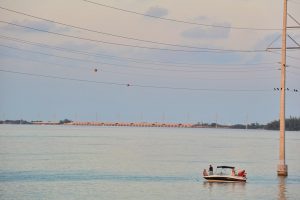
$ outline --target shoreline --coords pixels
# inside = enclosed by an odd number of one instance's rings
[[[22,122],[18,122],[0,123],[0,124],[7,125],[58,125],[79,126],[105,126],[112,127],[110,126],[125,127],[159,127],[180,128],[210,128],[210,126],[204,126],[206,125],[201,126],[189,123],[169,123],[149,122],[96,122],[84,121],[70,122],[64,123],[48,121],[50,122],[39,121],[25,122],[20,121]]]
[[[256,123],[246,124],[242,124],[226,125],[215,123],[185,123],[176,122],[178,123],[170,122],[115,122],[117,121],[112,122],[90,121],[73,121],[66,119],[65,120],[55,121],[41,121],[35,120],[37,121],[15,120],[7,120],[1,121],[0,119],[0,124],[21,125],[58,125],[81,126],[95,126],[118,127],[157,127],[180,128],[212,128],[235,129],[243,129],[247,130],[250,129],[273,130],[279,130],[279,121],[273,121],[267,124],[260,124]],[[286,131],[300,131],[300,118],[291,118],[286,120]]]

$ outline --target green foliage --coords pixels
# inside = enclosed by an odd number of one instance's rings
[[[60,120],[59,124],[63,124],[72,122],[72,121],[68,119],[63,119],[65,120]]]
[[[231,126],[230,127],[230,128],[237,129],[246,129],[246,125],[240,124],[236,124]]]
[[[229,126],[218,124],[217,127],[222,128],[242,129],[256,129],[275,130],[279,130],[280,125],[279,124],[279,120],[275,120],[275,121],[270,122],[267,124],[266,125],[257,123],[252,123],[247,125],[247,126],[243,124],[237,124]],[[290,117],[288,120],[287,118],[285,122],[286,124],[286,130],[289,131],[300,131],[300,116],[299,118],[295,117]],[[210,124],[206,123],[202,123],[198,122],[198,123],[193,126],[193,127],[198,128],[204,127],[207,128],[214,128],[216,127],[216,123],[212,123]]]
[[[4,121],[0,121],[0,124],[30,124],[32,123],[24,120],[6,120]]]
[[[299,118],[295,117],[290,117],[290,118],[285,120],[285,127],[287,131],[299,131],[300,129],[300,116]],[[279,120],[276,120],[271,122],[266,125],[265,124],[265,129],[270,130],[279,130],[280,124]]]
[[[264,125],[257,123],[252,123],[248,125],[248,129],[263,129],[264,127]]]

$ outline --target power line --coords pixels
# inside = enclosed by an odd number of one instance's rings
[[[300,66],[288,65],[288,67],[297,68],[295,69],[300,70]]]
[[[144,67],[138,66],[140,67],[125,65],[119,64],[115,64],[104,62],[94,61],[85,59],[75,58],[50,54],[29,50],[22,49],[5,45],[0,44],[0,46],[7,48],[14,49],[20,51],[25,51],[33,53],[38,54],[55,57],[64,59],[73,60],[84,62],[88,62],[92,63],[101,64],[118,67],[129,68],[142,69],[160,71],[166,71],[177,72],[194,73],[213,72],[231,73],[236,72],[248,72],[252,71],[253,73],[253,70],[248,69],[246,70],[189,70],[173,69],[153,68],[148,67]],[[274,69],[255,69],[254,71],[272,71],[276,69]]]
[[[48,19],[35,16],[22,12],[5,8],[0,6],[0,9],[26,16],[37,19],[53,23],[77,29],[95,33],[121,38],[131,40],[142,42],[145,42],[155,44],[171,46],[175,47],[188,48],[192,48],[199,49],[199,47],[189,46],[185,45],[173,44],[160,42],[148,40],[140,39],[126,36],[114,34],[106,32],[95,30],[90,29],[77,26],[68,24],[61,22],[56,21]]]
[[[47,78],[63,80],[72,81],[101,84],[110,85],[120,86],[133,87],[146,88],[159,89],[180,90],[192,91],[213,92],[271,92],[271,90],[267,89],[254,90],[244,89],[226,89],[206,88],[198,88],[178,87],[161,86],[151,85],[134,84],[124,83],[111,82],[101,81],[96,81],[84,79],[80,79],[72,78],[57,76],[48,75],[38,74],[23,72],[8,70],[6,70],[0,69],[0,72],[15,74],[30,76],[35,77]]]
[[[74,69],[72,68],[77,67],[78,67],[82,69],[87,69],[92,70],[96,68],[91,67],[87,67],[79,65],[80,66],[75,65],[71,66],[67,65],[63,65],[56,63],[50,62],[43,60],[43,61],[35,59],[29,58],[20,57],[19,55],[11,55],[5,54],[0,52],[0,55],[3,55],[9,57],[13,57],[14,60],[17,59],[33,62],[38,63],[47,64],[52,66],[65,67]]]
[[[82,82],[95,83],[111,85],[125,86],[128,85],[124,83],[108,82],[100,81],[96,81],[81,79],[71,78],[55,76],[49,75],[37,74],[22,72],[7,70],[0,69],[1,72],[16,74],[31,76],[37,77],[48,78],[64,80],[75,81]]]
[[[296,60],[300,60],[300,58],[286,55],[286,57]],[[282,54],[271,50],[267,50],[267,52],[268,52],[281,55]]]
[[[190,76],[186,77],[182,76],[182,74],[178,76],[176,76],[169,74],[160,76],[160,73],[159,75],[155,74],[149,74],[133,73],[123,72],[119,72],[108,70],[101,70],[103,69],[99,70],[102,72],[114,74],[129,76],[137,75],[140,76],[145,76],[159,78],[167,78],[165,77],[178,78],[178,79],[182,78],[190,80],[207,81],[235,81],[254,80],[260,80],[273,79],[277,79],[280,77],[267,77],[243,78],[210,78],[204,77],[206,78],[200,77],[192,77]]]
[[[300,76],[300,73],[294,72],[296,71],[287,70],[288,73],[293,75],[296,76]]]
[[[300,4],[300,1],[292,0],[290,0],[288,1],[296,4]]]
[[[240,66],[246,66],[265,65],[272,65],[277,63],[278,62],[266,63],[253,63],[245,64],[247,63],[241,64],[218,64],[220,65],[214,64],[195,64],[198,65],[198,66],[192,65],[194,66],[190,66],[190,64],[178,65],[178,63],[162,63],[164,64],[158,63],[149,63],[149,61],[145,62],[141,62],[141,60],[130,60],[133,58],[122,58],[121,59],[125,59],[130,62],[141,63],[150,65],[163,66],[168,66],[186,68],[195,68],[199,70],[199,65],[204,66],[202,65],[209,66],[222,66],[221,70],[225,68],[224,66],[237,66],[231,69],[235,69]],[[36,43],[31,41],[18,39],[18,38],[9,37],[1,35],[0,34],[0,38],[1,38],[24,44],[27,44],[35,46],[62,51],[67,52],[75,53],[77,54],[90,56],[101,57],[104,55],[102,54],[93,54],[90,52],[76,50],[59,47],[42,43]],[[121,58],[118,57],[113,57],[115,58],[119,59]],[[105,55],[103,56],[107,56],[109,55]],[[230,68],[226,67],[226,69]],[[112,59],[115,60],[117,59]]]
[[[176,78],[176,76],[172,74],[165,74],[161,76],[160,75],[162,74],[158,74],[132,73],[128,73],[128,70],[125,71],[127,72],[114,71],[103,69],[103,67],[99,68],[96,68],[100,73],[105,72],[103,73],[108,73],[122,75],[129,76],[138,75],[139,77],[142,76],[148,76],[158,78],[160,77],[161,78],[169,77]],[[278,77],[254,77],[249,78],[201,78],[200,81],[209,81],[207,80],[214,81],[224,81],[243,80],[260,80],[273,79],[277,79]],[[23,60],[35,62],[39,63],[48,64],[52,66],[65,67],[72,68],[77,67],[77,66],[71,66],[63,65],[55,63],[47,62],[43,60],[43,61],[30,58],[25,58],[18,56],[14,55],[14,58],[22,59]],[[185,77],[180,74],[180,77],[177,76],[177,78],[182,78],[194,79],[199,80],[199,77],[190,77],[192,76]],[[78,66],[78,67],[80,67],[82,69],[87,69],[91,71],[93,71],[96,69],[92,67],[88,67]],[[0,53],[2,55],[7,56],[11,56],[6,54]]]
[[[94,39],[86,38],[70,35],[59,33],[51,31],[44,30],[27,26],[21,25],[14,23],[4,21],[0,21],[2,23],[4,23],[10,25],[28,29],[46,33],[57,35],[70,38],[76,39],[83,40],[91,42],[101,43],[105,44],[116,45],[121,46],[138,48],[154,50],[172,51],[176,52],[180,51],[181,52],[214,52],[211,50],[192,51],[194,50],[188,51],[190,50],[174,49],[163,48],[149,47],[136,45],[124,44],[120,43],[110,42],[99,40]]]
[[[165,48],[153,47],[143,46],[127,44],[112,42],[110,42],[99,40],[87,38],[76,36],[59,33],[40,29],[22,25],[5,21],[0,20],[0,23],[3,23],[14,26],[28,29],[37,31],[65,37],[82,40],[92,42],[113,45],[128,47],[141,48],[141,49],[156,50],[166,51],[175,52],[198,53],[248,53],[252,53],[265,52],[267,51],[263,49],[259,50],[242,50],[226,49],[208,48],[204,48],[190,47],[188,48],[198,49],[200,50],[194,50],[174,49]]]
[[[115,37],[125,39],[132,40],[136,41],[149,43],[153,44],[164,45],[168,46],[184,48],[199,49],[206,49],[208,48],[203,48],[192,46],[187,45],[173,44],[160,42],[149,40],[142,39],[126,36],[115,34],[110,33],[91,29],[73,25],[57,21],[40,17],[32,15],[22,12],[10,9],[3,7],[0,6],[0,9],[15,13],[21,15],[26,16],[37,19],[64,26],[77,29],[86,31],[99,34]],[[218,49],[210,49],[213,50],[220,50]]]
[[[81,0],[88,3],[104,7],[115,10],[133,14],[143,16],[157,19],[174,22],[200,26],[210,27],[217,28],[233,29],[242,30],[263,31],[267,31],[282,30],[279,28],[262,28],[244,27],[230,26],[216,25],[200,23],[192,22],[183,20],[168,18],[160,17],[152,15],[142,13],[124,9],[115,7],[108,5],[92,1],[88,0]]]

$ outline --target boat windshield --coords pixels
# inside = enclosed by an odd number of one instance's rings
[[[236,169],[234,167],[226,166],[217,166],[216,174],[219,175],[231,175],[232,173],[232,169]]]
[[[234,169],[236,167],[228,166],[217,166],[217,168],[225,168]]]

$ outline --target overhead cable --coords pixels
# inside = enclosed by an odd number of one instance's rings
[[[140,73],[132,72],[127,69],[126,68],[126,72],[121,71],[117,71],[107,70],[105,66],[97,67],[96,68],[91,66],[81,65],[75,65],[71,66],[67,65],[63,65],[43,60],[43,61],[30,58],[25,58],[18,55],[12,55],[13,59],[19,59],[27,61],[35,62],[36,63],[40,63],[56,67],[66,67],[71,69],[75,67],[90,71],[94,71],[95,69],[101,73],[99,74],[106,73],[129,76],[143,76],[159,78],[164,78],[168,77],[173,78],[181,78],[190,80],[192,79],[202,81],[206,81],[210,80],[217,81],[233,81],[240,80],[238,81],[245,80],[258,80],[263,79],[261,80],[272,79],[277,79],[280,77],[257,77],[257,76],[249,78],[240,78],[242,77],[236,78],[209,78],[205,77],[204,79],[201,75],[201,77],[192,76],[184,76],[181,72],[178,77],[178,75],[167,73],[169,74],[154,73],[156,74]],[[0,53],[2,55],[7,56],[11,56],[11,55]],[[44,66],[46,65],[41,65]]]
[[[63,80],[72,81],[101,84],[110,85],[120,86],[133,87],[146,88],[159,89],[180,90],[193,91],[214,92],[272,92],[272,90],[266,89],[259,89],[255,90],[249,89],[228,89],[208,88],[198,88],[178,87],[160,86],[154,85],[150,85],[136,84],[126,83],[110,82],[102,81],[98,81],[83,79],[71,78],[59,76],[48,75],[32,73],[23,72],[10,70],[0,69],[0,72],[15,74],[30,76],[36,77],[47,78]]]
[[[1,20],[0,19],[0,23],[2,23],[14,26],[23,28],[37,31],[65,37],[82,40],[91,42],[107,44],[112,45],[122,46],[129,47],[139,48],[143,49],[156,50],[166,51],[175,52],[197,53],[248,53],[252,53],[265,52],[267,51],[263,49],[259,50],[242,50],[228,49],[208,48],[188,47],[194,49],[199,49],[197,50],[176,49],[153,47],[136,45],[126,44],[114,42],[111,42],[82,37],[64,34],[51,31],[44,30],[28,26],[18,24]]]
[[[53,23],[73,28],[90,32],[95,33],[121,38],[130,40],[134,40],[136,41],[149,43],[163,45],[176,47],[187,48],[194,48],[199,49],[199,47],[195,47],[186,45],[174,44],[160,42],[148,40],[140,39],[126,36],[109,33],[97,30],[94,30],[87,28],[77,26],[68,24],[67,23],[59,22],[57,21],[44,18],[35,16],[25,13],[13,10],[6,8],[0,6],[0,9],[6,10],[7,11],[12,12],[26,16],[37,19]]]
[[[300,58],[299,57],[289,56],[291,55],[286,55],[286,57],[296,60],[300,60]],[[276,52],[269,49],[269,50],[266,51],[268,52],[281,55],[281,53]]]
[[[95,2],[96,1],[85,0],[81,0],[83,1],[92,4],[104,7],[115,10],[133,14],[143,16],[157,19],[174,22],[179,23],[181,23],[193,25],[210,27],[217,28],[233,29],[242,30],[263,31],[274,31],[282,30],[279,28],[262,28],[244,27],[231,26],[217,25],[207,24],[194,22],[176,19],[161,17],[156,16],[148,14],[138,12],[119,8],[101,3]]]
[[[224,73],[241,72],[260,71],[272,71],[276,69],[255,69],[249,70],[251,69],[241,70],[243,69],[235,70],[192,70],[172,69],[156,68],[150,67],[138,66],[132,66],[120,64],[106,63],[108,62],[99,61],[95,61],[86,59],[76,58],[51,54],[40,52],[24,49],[19,48],[15,47],[8,46],[6,45],[0,44],[0,46],[7,48],[14,49],[20,51],[26,51],[32,53],[38,54],[55,57],[64,59],[73,60],[84,62],[87,62],[99,64],[112,66],[126,68],[144,69],[148,70],[165,71],[179,72],[192,73],[215,72],[226,72]]]
[[[162,66],[168,66],[186,68],[190,68],[199,69],[199,66],[208,66],[212,67],[217,66],[221,66],[221,69],[225,69],[224,68],[228,69],[228,66],[231,66],[232,69],[236,69],[237,67],[244,66],[250,66],[269,65],[273,65],[277,63],[277,62],[254,63],[228,64],[212,64],[206,63],[208,64],[200,63],[195,64],[185,63],[169,63],[165,62],[159,63],[152,62],[148,60],[128,58],[124,57],[110,56],[105,54],[101,54],[97,53],[97,54],[89,52],[78,50],[69,49],[51,45],[46,44],[42,43],[38,43],[26,40],[19,39],[17,38],[0,35],[0,38],[20,43],[25,44],[36,46],[44,48],[52,49],[60,51],[68,52],[82,55],[98,57],[102,57],[105,56],[110,58],[108,59],[116,60],[120,61],[120,59],[124,59],[127,61],[136,63],[140,63],[149,65]],[[235,66],[234,68],[232,67]]]

